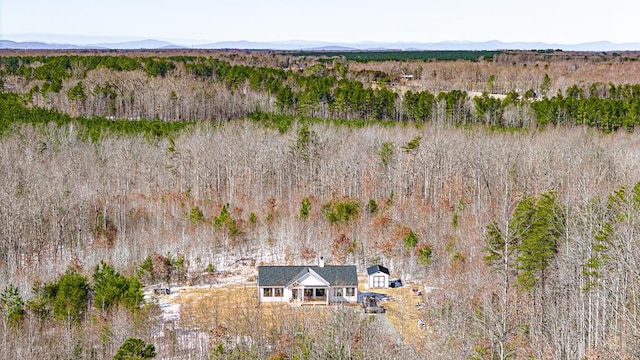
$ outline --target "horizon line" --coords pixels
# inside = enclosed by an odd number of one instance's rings
[[[412,51],[493,51],[516,50],[551,50],[596,52],[601,51],[614,51],[625,52],[640,51],[640,42],[617,43],[606,40],[594,41],[573,44],[567,43],[550,43],[542,41],[513,41],[491,40],[484,41],[462,40],[454,40],[431,42],[409,41],[400,40],[396,41],[360,41],[356,42],[336,41],[292,40],[259,41],[247,40],[206,41],[166,40],[159,38],[104,38],[84,35],[78,36],[70,35],[68,39],[55,39],[57,35],[49,34],[42,37],[54,37],[49,39],[38,38],[25,40],[16,39],[21,37],[36,36],[36,34],[5,34],[0,41],[13,43],[14,45],[5,43],[0,49],[9,50],[71,50],[75,49],[148,50],[158,50],[174,48],[197,49],[277,50],[286,51],[337,51],[341,49],[328,49],[332,47],[341,48],[345,51],[376,51],[389,50]],[[83,42],[77,39],[84,38]]]
[[[250,39],[224,40],[193,39],[146,36],[128,36],[94,35],[54,34],[36,33],[13,33],[9,34],[0,35],[0,40],[19,42],[41,42],[49,44],[56,44],[60,43],[77,45],[90,45],[104,43],[119,43],[149,41],[168,42],[177,45],[184,45],[197,43],[202,44],[225,43],[231,42],[270,43],[293,43],[297,42],[312,43],[343,44],[361,44],[365,43],[382,44],[386,43],[399,44],[431,44],[454,43],[462,44],[467,43],[488,43],[495,42],[507,44],[516,43],[537,43],[553,45],[578,45],[604,43],[615,45],[640,44],[640,41],[634,41],[618,42],[604,39],[579,42],[559,42],[555,41],[551,42],[544,40],[502,40],[498,39],[478,40],[436,40],[432,41],[424,40],[323,40],[294,39],[280,40],[252,40]],[[77,44],[77,40],[70,43],[65,40],[61,40],[51,41],[40,37],[57,37],[82,38],[92,41],[81,44]],[[21,37],[33,37],[33,35],[40,38],[25,40],[15,39]]]

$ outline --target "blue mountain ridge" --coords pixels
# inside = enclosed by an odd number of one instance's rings
[[[32,50],[41,49],[119,49],[123,50],[146,49],[242,49],[265,50],[288,50],[325,51],[408,50],[418,51],[423,50],[524,50],[557,49],[568,51],[627,51],[640,50],[640,42],[618,44],[606,41],[591,42],[578,44],[552,44],[541,42],[504,42],[495,40],[482,42],[461,41],[427,42],[375,42],[371,41],[352,43],[309,41],[300,40],[269,42],[258,42],[241,40],[195,44],[188,45],[166,41],[151,39],[114,42],[101,42],[86,44],[62,43],[38,41],[26,41],[20,42],[9,40],[0,40],[0,49]]]

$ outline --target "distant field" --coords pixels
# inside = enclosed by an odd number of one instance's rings
[[[460,51],[301,51],[291,53],[295,56],[313,56],[333,58],[338,57],[360,62],[383,61],[401,61],[412,60],[435,61],[467,60],[471,61],[490,60],[495,56],[501,53],[500,51],[476,51],[462,50]]]

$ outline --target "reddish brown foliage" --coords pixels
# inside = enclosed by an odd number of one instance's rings
[[[316,259],[317,255],[317,252],[314,250],[308,247],[306,247],[302,249],[301,254],[301,258],[306,261],[308,261]]]
[[[346,259],[349,254],[353,253],[355,245],[343,232],[332,242],[332,253],[334,260],[338,263],[344,263]]]

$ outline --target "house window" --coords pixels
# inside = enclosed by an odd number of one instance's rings
[[[316,297],[324,297],[325,293],[325,289],[316,289],[315,291]]]
[[[304,289],[304,296],[307,297],[312,297],[313,295],[313,289]]]
[[[346,296],[355,296],[355,288],[351,287],[347,287],[346,290]]]
[[[263,288],[263,297],[272,297],[272,288]]]
[[[338,297],[342,297],[343,295],[343,288],[336,288],[335,291],[335,296]]]
[[[283,288],[274,288],[274,296],[277,297],[283,297]]]
[[[374,276],[373,279],[373,287],[376,288],[381,288],[385,287],[385,276]]]

